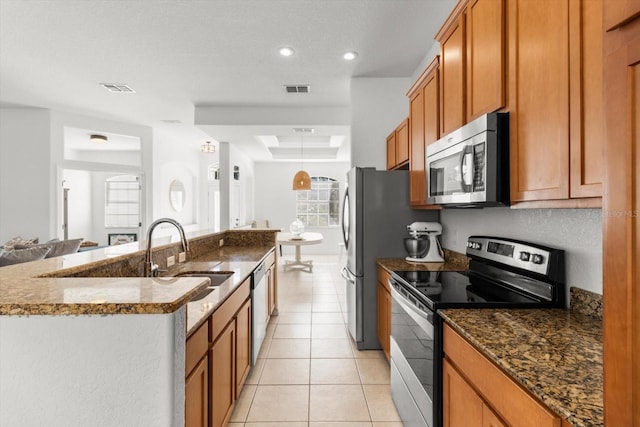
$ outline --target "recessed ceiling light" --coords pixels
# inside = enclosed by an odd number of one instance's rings
[[[348,51],[350,52],[346,52],[343,56],[344,59],[348,61],[354,60],[358,55],[358,53],[354,51]]]
[[[98,134],[91,134],[90,137],[90,141],[96,143],[102,144],[107,142],[108,140],[107,136]]]
[[[292,48],[288,47],[283,47],[279,49],[280,56],[281,55],[287,57],[291,56],[293,55],[295,51]]]

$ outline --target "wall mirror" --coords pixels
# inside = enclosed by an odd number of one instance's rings
[[[184,208],[186,197],[186,190],[184,185],[181,181],[176,179],[171,182],[170,187],[170,202],[171,206],[176,212],[180,212]]]

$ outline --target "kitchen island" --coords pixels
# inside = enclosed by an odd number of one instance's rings
[[[276,231],[231,231],[190,236],[191,251],[187,255],[187,264],[178,264],[169,270],[169,275],[185,270],[205,269],[234,272],[232,277],[200,301],[189,301],[210,282],[202,277],[176,278],[172,277],[140,278],[140,261],[144,259],[144,242],[113,247],[0,268],[0,413],[0,425],[95,426],[131,425],[176,426],[184,425],[185,371],[185,342],[188,335],[249,277],[256,266],[274,248]],[[177,254],[179,243],[170,243],[153,248],[154,260],[165,269],[167,256]]]

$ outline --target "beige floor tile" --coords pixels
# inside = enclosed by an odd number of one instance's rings
[[[234,409],[230,418],[230,422],[245,422],[254,397],[257,386],[255,385],[249,385],[245,384],[239,397],[235,405]]]
[[[310,385],[309,421],[371,421],[363,391],[361,385]]]
[[[277,385],[300,384],[309,384],[310,370],[310,359],[266,359],[263,371],[259,381],[259,385]]]
[[[342,313],[319,313],[315,312],[317,313],[312,313],[312,324],[344,324],[345,322]]]
[[[312,307],[311,303],[288,303],[279,301],[279,311],[282,313],[310,313]]]
[[[311,339],[311,354],[312,358],[353,358],[353,352],[347,339]]]
[[[346,328],[344,324],[312,324],[311,334],[312,338],[317,339],[348,339]]]
[[[374,421],[401,421],[400,417],[392,400],[390,392],[390,387],[387,385],[362,385],[364,390],[371,418]]]
[[[329,312],[334,313],[340,313],[341,311],[340,305],[337,302],[333,303],[315,303],[315,301],[312,305],[312,312],[317,313],[323,312],[325,313]]]
[[[390,371],[389,362],[383,358],[374,358],[366,359],[360,358],[362,359],[356,359],[359,372],[362,384],[390,384]]]
[[[357,368],[355,363],[355,359],[352,358],[348,359],[311,359],[311,384],[360,384],[360,379]]]
[[[279,318],[278,324],[307,324],[311,323],[311,313],[282,313],[278,316]]]
[[[373,427],[404,427],[404,425],[402,422],[398,421],[399,422],[373,422]]]
[[[274,334],[274,339],[289,338],[311,338],[311,326],[307,324],[278,324]]]
[[[372,423],[368,422],[310,422],[308,427],[372,427]]]
[[[244,427],[245,425],[244,423],[240,423],[230,422],[228,425],[228,427]]]
[[[336,295],[336,289],[331,287],[314,287],[312,291],[313,295]]]
[[[256,422],[256,423],[253,422],[244,424],[244,427],[308,427],[308,422]]]
[[[267,338],[265,337],[260,348],[260,350],[258,354],[258,358],[266,358],[268,354],[269,350],[272,340],[271,338]]]
[[[318,294],[313,296],[312,299],[313,303],[338,303],[338,298],[337,294],[333,293],[335,294]]]
[[[255,365],[251,367],[251,369],[245,383],[248,384],[258,384],[260,377],[264,367],[265,359],[261,358],[258,358]]]
[[[311,344],[310,339],[274,339],[271,344],[267,358],[310,358],[311,348]]]
[[[297,385],[263,386],[258,386],[246,422],[307,421],[309,416],[309,385]]]

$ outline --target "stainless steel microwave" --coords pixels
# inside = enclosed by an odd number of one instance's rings
[[[509,206],[509,113],[497,113],[493,112],[480,117],[426,147],[427,187],[427,203],[443,205],[447,207],[464,207]]]

